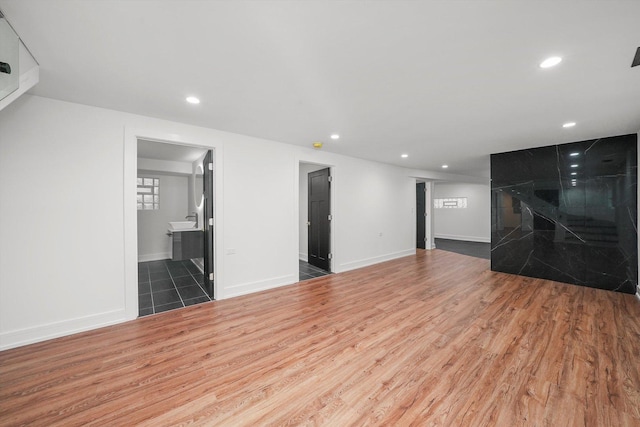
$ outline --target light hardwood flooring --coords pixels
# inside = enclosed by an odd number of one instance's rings
[[[193,306],[102,329],[0,352],[0,425],[84,426],[183,425],[247,426],[279,425],[379,426],[640,426],[640,302],[635,296],[492,272],[487,260],[436,250],[349,272],[336,274],[257,294]]]

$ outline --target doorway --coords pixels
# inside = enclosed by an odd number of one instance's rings
[[[213,300],[213,259],[214,235],[213,231],[214,185],[213,171],[214,151],[204,148],[137,139],[137,195],[138,283],[138,315],[144,316]]]
[[[418,182],[416,185],[416,248],[421,249],[426,249],[426,187],[424,182]]]
[[[429,250],[435,248],[433,236],[433,225],[432,206],[433,182],[421,179],[416,179],[416,206],[415,210],[416,216],[416,248]]]
[[[299,280],[305,280],[329,274],[332,270],[331,235],[331,168],[326,165],[300,163],[299,174],[299,221],[300,225],[299,232],[300,239],[299,244]]]

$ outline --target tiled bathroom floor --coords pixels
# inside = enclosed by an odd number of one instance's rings
[[[138,270],[139,316],[144,316],[204,302],[211,301],[203,288],[204,276],[190,260],[182,261],[160,260],[161,261],[139,262]]]
[[[138,263],[138,277],[139,317],[183,307],[204,302],[211,301],[203,288],[204,276],[191,261],[180,261],[163,260],[159,261],[142,262]],[[299,280],[301,281],[323,276],[331,273],[299,260]]]
[[[314,266],[305,261],[299,260],[299,280],[301,281],[323,276],[327,275],[331,273]]]

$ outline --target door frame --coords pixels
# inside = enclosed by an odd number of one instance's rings
[[[223,228],[223,212],[222,208],[223,192],[222,180],[223,174],[223,150],[222,141],[212,141],[211,136],[197,130],[185,129],[178,125],[174,126],[162,123],[152,128],[137,128],[125,126],[123,145],[123,176],[124,200],[123,223],[124,245],[124,283],[123,296],[125,304],[125,316],[128,321],[138,318],[138,284],[137,209],[136,200],[137,186],[136,182],[137,174],[137,144],[139,139],[162,143],[195,147],[214,150],[214,270],[215,274],[214,289],[214,299],[223,299],[224,279],[223,263],[221,257],[223,245],[223,238],[220,232]]]
[[[337,273],[341,271],[340,266],[340,254],[336,237],[340,219],[338,213],[337,195],[339,191],[337,184],[339,180],[337,176],[339,172],[337,167],[333,164],[316,160],[308,160],[304,158],[298,158],[295,163],[294,198],[295,204],[294,215],[294,234],[295,248],[297,248],[295,259],[292,260],[292,267],[296,273],[296,277],[299,277],[299,272],[300,234],[300,164],[307,164],[316,165],[320,169],[329,168],[329,173],[332,178],[330,194],[330,213],[332,216],[329,240],[332,257],[329,261],[329,268],[332,273]],[[305,192],[309,188],[305,185]],[[305,226],[305,233],[307,231]]]

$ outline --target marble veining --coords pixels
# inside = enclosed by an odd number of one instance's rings
[[[492,198],[491,202],[492,230],[491,264],[492,270],[635,294],[638,280],[637,221],[637,134],[631,134],[491,155]]]

